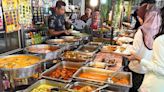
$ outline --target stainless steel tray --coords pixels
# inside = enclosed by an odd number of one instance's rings
[[[66,67],[67,68],[77,68],[77,71],[83,64],[84,63],[79,63],[69,62],[63,61],[59,63],[47,70],[41,74],[42,78],[49,79],[62,82],[66,82],[67,83],[72,81],[72,78],[67,79],[69,80],[64,80],[60,78],[53,78],[49,76],[48,75],[54,71],[56,69],[60,67],[62,68]],[[73,76],[73,75],[72,74],[72,76]]]
[[[112,66],[116,66],[117,62],[115,59],[110,59],[110,57],[107,61],[106,59],[105,61],[108,67],[109,65],[109,67]]]
[[[24,78],[31,77],[33,75],[41,72],[41,67],[42,59],[41,61],[37,63],[30,66],[29,66],[22,68],[15,68],[11,69],[5,68],[0,68],[0,71],[2,71],[9,76],[11,77],[9,78]],[[17,56],[22,56],[20,55],[10,55],[8,56],[4,56],[0,58],[5,58]],[[25,54],[25,55],[29,56],[33,56],[31,55],[29,55]],[[23,60],[22,62],[24,62]]]
[[[41,80],[40,80],[35,83],[23,91],[24,92],[30,92],[35,88],[39,87],[39,86],[44,84],[52,86],[55,88],[65,88],[67,84],[59,82],[48,80],[43,79]]]
[[[75,51],[83,52],[81,53],[86,53],[92,55],[94,55],[97,51],[98,53],[99,47],[98,46],[84,45],[82,46],[81,46]],[[85,48],[88,48],[92,50],[88,50]]]
[[[108,66],[107,65],[106,63],[98,62],[90,62],[85,65],[88,67],[97,68],[104,69]]]
[[[132,87],[132,74],[128,72],[120,72],[114,77],[119,77],[119,78],[123,77],[127,77],[129,82],[129,85],[125,85],[113,83],[109,82],[108,80],[104,81],[94,80],[92,79],[82,78],[78,76],[82,73],[84,73],[89,72],[98,74],[102,75],[109,76],[110,79],[110,77],[114,72],[114,71],[102,69],[94,68],[87,67],[83,67],[79,69],[73,76],[73,78],[77,79],[75,80],[81,80],[79,81],[83,80],[95,82],[100,83],[108,84],[121,87],[121,86],[124,87],[128,87],[128,88]]]
[[[35,54],[46,54],[51,52],[55,52],[57,51],[60,50],[60,47],[59,46],[55,46],[55,45],[48,45],[48,44],[39,44],[39,45],[32,45],[32,46],[27,47],[25,49],[26,52],[35,53]],[[46,49],[46,48],[52,47],[54,50],[49,52],[43,52],[43,51],[40,51],[41,49]],[[33,51],[33,49],[39,49],[38,51],[37,50],[36,51]],[[40,49],[39,48],[40,48]]]
[[[61,56],[62,60],[66,61],[79,62],[87,62],[93,59],[94,55],[90,55],[90,54],[77,51],[71,51],[69,52],[80,54],[85,56],[88,57],[87,59],[83,58],[84,59],[80,58],[72,57],[68,58],[70,57],[65,57],[64,54],[64,52]],[[65,51],[65,53],[66,53],[66,52]]]
[[[100,46],[102,46],[104,44],[100,42],[90,42],[88,43],[87,44],[87,45]]]
[[[81,87],[89,86],[95,90],[96,89],[99,87],[98,85],[90,84],[83,82],[73,82],[75,83],[70,83],[67,88],[72,90],[79,91],[74,89],[73,88],[73,87],[78,86],[83,86]]]
[[[74,45],[79,45],[79,41],[67,41],[63,39],[50,39],[45,42],[48,44],[57,45],[61,46]],[[62,41],[62,43],[61,43],[57,41]]]

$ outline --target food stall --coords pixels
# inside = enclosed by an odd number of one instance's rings
[[[126,50],[133,41],[133,38],[126,34],[127,32],[120,32],[121,28],[119,29],[116,27],[120,27],[122,9],[113,9],[116,7],[120,7],[123,1],[121,0],[114,2],[116,0],[109,0],[106,6],[105,1],[101,2],[100,0],[100,9],[104,9],[101,15],[103,16],[102,25],[109,25],[109,29],[99,28],[98,30],[100,34],[104,35],[100,37],[92,37],[92,35],[71,29],[71,36],[63,36],[59,38],[55,39],[49,39],[47,22],[47,18],[50,14],[47,7],[51,7],[56,0],[2,0],[2,5],[5,24],[3,24],[6,28],[2,29],[7,31],[0,31],[0,34],[4,32],[5,38],[2,40],[10,40],[10,42],[6,41],[7,47],[5,48],[12,48],[14,49],[6,50],[1,52],[0,63],[0,82],[2,82],[3,86],[0,90],[14,92],[109,92],[128,92],[131,87],[133,86],[132,81],[132,74],[125,69],[128,65],[128,60],[124,58],[130,55],[130,51]],[[78,5],[83,4],[78,9],[80,8],[79,14],[84,14],[85,6],[85,0],[79,0],[82,2],[79,3],[75,0],[64,0],[68,4],[70,3]],[[9,10],[17,14],[11,14],[12,17],[18,17],[12,23],[8,23],[9,19],[7,19],[10,14],[6,15]],[[110,11],[114,13],[112,20],[108,21]],[[5,5],[9,3],[13,5]],[[7,36],[11,35],[11,39]],[[17,47],[12,43],[16,43]],[[12,42],[16,40],[18,42]],[[134,32],[129,32],[131,34]],[[12,9],[11,7],[15,7]],[[116,13],[113,11],[117,11]]]

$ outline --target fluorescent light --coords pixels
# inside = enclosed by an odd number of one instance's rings
[[[98,0],[90,0],[90,4],[92,7],[96,7],[98,4]]]
[[[107,0],[101,0],[101,4],[106,4]]]

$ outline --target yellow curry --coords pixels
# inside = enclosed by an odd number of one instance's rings
[[[28,66],[33,65],[37,63],[41,60],[39,57],[26,55],[15,55],[17,56],[12,56],[1,58],[0,59],[0,68],[6,68],[10,69],[15,68],[23,68]]]

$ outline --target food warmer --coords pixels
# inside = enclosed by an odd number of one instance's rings
[[[45,92],[45,90],[50,90],[51,89],[58,88],[56,89],[64,88],[68,85],[67,84],[59,82],[49,80],[43,79],[41,80],[40,80],[35,83],[23,91],[24,92],[38,92],[42,90],[42,92]]]
[[[116,72],[109,70],[94,68],[87,67],[83,67],[77,71],[73,76],[74,79],[78,81],[89,82],[87,83],[95,84],[100,86],[107,85],[112,88],[113,87],[119,90],[125,90],[122,92],[127,92],[130,90],[128,89],[132,87],[132,74],[128,72],[119,72],[113,77],[112,75]],[[112,77],[110,80],[111,75]]]
[[[53,60],[51,59],[56,59],[61,52],[62,52],[62,48],[58,46],[54,45],[42,44],[38,44],[40,45],[33,45],[25,48],[25,50],[27,53],[36,55],[44,59]]]
[[[82,67],[84,63],[75,63],[73,62],[63,61],[59,63],[49,69],[42,73],[42,78],[44,78],[57,81],[63,82],[67,83],[72,81],[72,77],[75,72],[81,67]]]
[[[36,56],[30,55],[10,55],[8,56],[0,57],[0,71],[3,73],[1,74],[3,78],[6,78],[4,79],[10,82],[10,88],[13,89],[18,86],[22,85],[26,85],[30,84],[31,80],[30,82],[31,79],[38,80],[36,79],[40,77],[39,76],[42,70],[41,65],[42,59]]]

